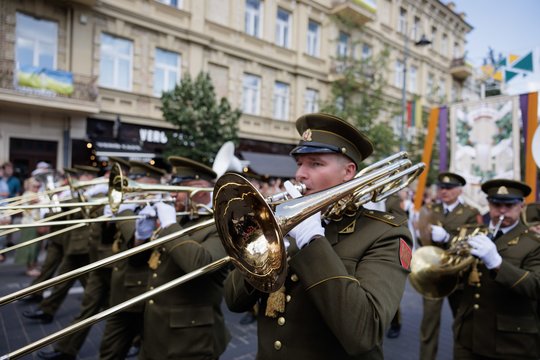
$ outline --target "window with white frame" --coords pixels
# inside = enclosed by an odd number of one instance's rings
[[[458,42],[454,42],[453,51],[453,58],[457,59],[462,57],[460,47]]]
[[[289,85],[282,82],[276,81],[274,87],[274,99],[273,114],[273,118],[280,120],[288,120],[289,104]]]
[[[441,99],[445,99],[446,97],[446,82],[444,77],[440,77],[439,88],[439,94],[438,94]]]
[[[133,51],[133,45],[131,41],[103,33],[101,35],[100,63],[99,84],[102,86],[131,91],[132,85],[132,73]]]
[[[407,30],[406,28],[407,26],[407,12],[404,8],[400,7],[399,17],[398,22],[398,26],[397,26],[399,34],[400,33],[405,34]]]
[[[276,45],[281,46],[286,48],[290,48],[291,36],[291,29],[292,31],[291,22],[291,13],[278,7],[276,23]]]
[[[154,85],[153,91],[155,96],[161,96],[162,92],[170,91],[175,88],[176,84],[180,81],[181,73],[181,56],[177,53],[156,48],[155,56]]]
[[[437,28],[433,26],[431,30],[431,45],[430,45],[432,49],[437,49],[437,47],[436,45],[438,41],[437,38]]]
[[[344,57],[348,56],[349,50],[350,36],[349,34],[342,31],[340,31],[339,34],[337,49],[337,56],[340,57]]]
[[[170,6],[178,8],[182,8],[183,6],[183,0],[157,0],[157,1]]]
[[[427,94],[428,96],[432,97],[434,92],[434,76],[432,73],[428,73],[426,86]]]
[[[395,69],[394,86],[401,88],[403,86],[404,66],[403,61],[399,60],[397,60],[395,64]]]
[[[420,18],[417,16],[415,16],[414,19],[412,35],[412,38],[416,41],[420,38],[421,22]]]
[[[243,112],[247,114],[256,115],[260,115],[260,102],[261,82],[261,78],[258,76],[250,74],[244,74],[243,81],[243,87],[242,108]]]
[[[316,21],[309,20],[308,26],[307,43],[307,55],[318,57],[320,53],[320,26]]]
[[[418,70],[416,66],[411,66],[409,70],[408,89],[411,93],[417,93],[417,76]]]
[[[368,44],[364,43],[363,45],[362,43],[362,56],[361,54],[363,60],[369,59],[372,55],[372,47]]]
[[[441,54],[444,56],[448,56],[448,38],[447,34],[442,34],[441,42],[440,47]]]
[[[262,38],[262,27],[263,11],[262,4],[261,0],[246,0],[245,5],[246,5],[245,12],[245,32],[250,35],[258,38]]]
[[[56,22],[40,19],[17,12],[16,15],[16,65],[17,69],[28,66],[50,69],[56,69],[57,63],[58,25]]]
[[[319,91],[314,89],[307,88],[306,90],[305,97],[305,103],[304,112],[307,113],[315,113],[319,111]]]

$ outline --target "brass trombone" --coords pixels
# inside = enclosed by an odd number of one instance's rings
[[[421,163],[413,166],[408,162],[400,162],[400,165],[387,164],[345,183],[323,191],[283,202],[274,207],[252,186],[248,180],[237,174],[226,174],[218,179],[213,196],[214,210],[214,218],[112,256],[1,298],[1,305],[50,286],[154,247],[193,231],[215,224],[228,256],[216,261],[149,292],[107,310],[103,314],[110,315],[149,297],[219,268],[231,261],[254,288],[264,292],[271,292],[281,288],[287,273],[286,251],[283,242],[283,235],[288,233],[293,227],[311,215],[328,207],[345,197],[356,206],[371,199],[383,199],[396,188],[413,180],[401,181],[407,177],[416,177],[422,172],[425,165]],[[5,355],[4,358],[16,358],[55,341],[71,332],[98,321],[105,316],[100,313],[16,351]],[[341,213],[338,209],[334,214]]]

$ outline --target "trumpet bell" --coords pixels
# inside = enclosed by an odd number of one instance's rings
[[[285,281],[287,270],[286,252],[283,242],[283,234],[270,206],[266,202],[264,198],[245,178],[232,173],[223,175],[218,180],[214,189],[218,189],[214,194],[214,214],[216,226],[226,251],[236,267],[250,284],[257,289],[264,292],[273,292],[279,289]]]

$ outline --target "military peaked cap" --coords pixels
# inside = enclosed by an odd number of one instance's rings
[[[74,169],[80,174],[88,173],[89,174],[96,175],[99,173],[100,169],[96,167],[92,166],[84,165],[74,165],[73,168]]]
[[[296,122],[296,128],[302,138],[298,146],[291,151],[291,155],[297,155],[313,153],[336,153],[345,155],[353,161],[357,166],[373,152],[373,146],[369,138],[349,123],[333,115],[321,113],[302,115]]]
[[[109,156],[108,159],[109,164],[109,168],[111,167],[113,163],[117,163],[124,169],[129,169],[130,167],[130,161],[123,158],[113,156]]]
[[[532,189],[526,184],[518,181],[505,179],[494,179],[483,183],[481,187],[482,191],[488,195],[487,198],[489,202],[496,203],[517,203],[523,201],[524,197],[528,196]]]
[[[525,224],[529,226],[536,225],[540,224],[540,203],[536,202],[537,203],[531,203],[526,205],[523,210],[522,213],[522,219]]]
[[[79,174],[79,173],[76,169],[68,167],[65,167],[63,168],[64,174],[69,174],[71,176],[78,176]]]
[[[209,181],[213,181],[218,175],[209,167],[203,164],[193,160],[186,158],[178,156],[170,156],[168,159],[172,167],[172,179],[171,184],[177,184],[181,182],[190,180],[201,179]]]
[[[437,185],[441,187],[454,187],[463,186],[466,184],[466,180],[461,176],[457,174],[449,172],[444,172],[439,174],[437,178],[438,180]]]
[[[148,177],[160,180],[162,176],[166,174],[165,170],[155,167],[147,163],[138,161],[129,161],[130,168],[128,177],[132,179],[136,179],[142,177]]]

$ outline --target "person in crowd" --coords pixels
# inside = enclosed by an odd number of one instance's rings
[[[75,229],[60,235],[63,243],[63,253],[62,260],[58,268],[58,274],[66,273],[88,264],[90,260],[89,255],[89,244],[93,238],[101,238],[101,227],[96,222],[87,226]],[[86,285],[87,273],[76,278],[68,280],[54,286],[52,294],[42,300],[36,309],[23,311],[22,315],[29,319],[41,321],[43,323],[49,323],[53,321],[54,316],[67,296],[69,290],[78,279],[84,287]],[[84,165],[75,165],[74,168],[79,174],[80,181],[86,181],[94,179],[99,171],[99,169],[95,167]],[[83,218],[83,211],[68,217],[78,219]],[[90,215],[94,217],[98,209],[91,209]]]
[[[144,301],[132,306],[109,317],[106,322],[104,331],[100,346],[100,359],[125,359],[135,339],[142,334],[143,326]],[[149,273],[148,262],[151,252],[147,250],[115,263],[112,272],[109,306],[115,306],[145,292],[147,287]],[[117,229],[112,249],[114,253],[132,248],[150,241],[154,230],[153,220],[142,218],[138,220],[129,220],[116,222]],[[160,184],[161,178],[165,175],[165,171],[143,162],[135,161],[130,161],[129,179],[146,185]],[[135,204],[121,204],[117,216],[142,215],[152,216],[156,213],[149,204],[142,208]]]
[[[431,239],[420,238],[420,242],[424,245],[433,244],[446,249],[449,245],[451,238],[457,235],[460,227],[467,224],[481,224],[479,212],[474,208],[463,203],[460,197],[466,181],[462,176],[449,172],[443,172],[438,175],[437,189],[441,202],[427,205],[427,210],[430,214]],[[441,312],[444,299],[434,299],[423,297],[423,314],[420,331],[420,360],[435,360],[437,356],[439,334],[440,330]],[[462,290],[458,289],[447,297],[453,314],[455,316]]]
[[[113,264],[97,268],[89,273],[87,282],[82,299],[80,312],[75,318],[74,323],[84,320],[98,313],[102,310],[108,307],[111,283],[111,277]],[[65,336],[56,343],[53,350],[42,350],[38,352],[38,356],[43,359],[54,360],[60,360],[75,359],[83,345],[91,328],[89,326]],[[101,229],[101,238],[91,238],[98,241],[91,241],[90,248],[89,254],[91,263],[113,255],[112,249],[112,245],[116,231],[116,227],[114,222],[100,223]],[[103,187],[101,183],[93,186],[85,191],[85,197],[91,201],[91,198],[101,196],[107,193],[108,186]],[[113,157],[109,157],[109,164],[111,165],[115,163],[119,164],[124,175],[127,176],[129,169],[129,161],[122,158]],[[111,215],[110,207],[108,204],[103,210],[104,215]],[[110,169],[107,169],[107,176]]]
[[[225,300],[230,309],[235,312],[247,312],[257,301],[261,306],[257,317],[258,339],[258,359],[382,359],[382,341],[401,300],[410,265],[412,238],[406,226],[406,218],[360,208],[339,220],[321,219],[321,211],[303,220],[290,231],[287,237],[288,272],[283,287],[272,294],[262,293],[246,282],[237,268],[229,274],[225,283]],[[300,144],[290,152],[297,162],[296,180],[306,185],[308,195],[353,180],[361,162],[373,152],[373,145],[369,139],[346,121],[328,114],[317,113],[301,116],[296,122],[297,130],[302,136]],[[289,185],[287,191],[294,197],[301,195]]]
[[[144,312],[144,329],[141,348],[140,359],[156,360],[168,358],[217,359],[225,350],[230,339],[230,335],[225,325],[221,304],[223,300],[223,282],[230,268],[226,266],[215,271],[158,294],[147,300]],[[148,289],[153,289],[227,256],[214,225],[197,230],[154,248],[149,264],[151,272],[148,282]],[[201,191],[190,197],[186,192],[171,194],[176,196],[175,206],[160,202],[154,206],[159,220],[159,230],[157,238],[175,233],[213,218],[211,192]],[[212,189],[216,174],[212,169],[202,164],[187,158],[173,156],[168,159],[172,167],[172,185]],[[192,213],[178,219],[176,214],[183,209]]]
[[[474,235],[468,239],[472,255],[478,259],[477,270],[479,275],[475,282],[468,281],[468,276],[464,276],[464,290],[453,325],[454,339],[454,359],[540,359],[540,316],[539,312],[540,288],[540,235],[528,229],[520,220],[520,214],[524,198],[531,193],[531,188],[522,182],[504,179],[493,179],[482,184],[481,189],[487,196],[491,220],[489,226],[490,235]]]
[[[9,194],[8,197],[14,197],[20,195],[21,191],[21,182],[19,178],[14,175],[14,171],[13,164],[10,162],[5,162],[3,165],[4,172],[4,176],[6,179],[8,186],[9,190]]]

